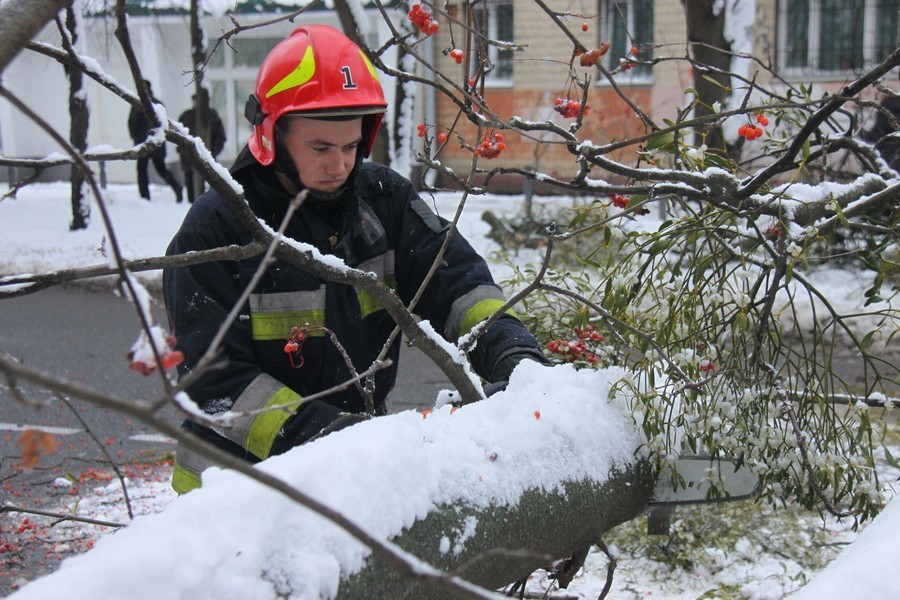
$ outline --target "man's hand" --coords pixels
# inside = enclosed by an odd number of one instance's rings
[[[541,364],[550,365],[551,363],[544,355],[533,349],[528,348],[521,351],[508,353],[499,360],[495,366],[492,373],[491,382],[484,387],[483,391],[486,397],[490,396],[507,388],[509,378],[517,366],[524,360],[529,360],[537,362]]]
[[[369,418],[366,414],[349,413],[322,400],[311,400],[302,404],[298,410],[282,427],[278,434],[272,447],[272,455],[283,453],[292,448],[306,443]]]
[[[516,351],[508,353],[502,357],[495,365],[490,378],[491,382],[507,381],[517,366],[524,360],[531,360],[546,365],[551,365],[550,361],[541,353],[535,349],[525,348],[520,351]]]

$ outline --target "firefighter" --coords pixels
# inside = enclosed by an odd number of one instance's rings
[[[286,225],[285,235],[342,260],[348,266],[378,275],[409,306],[426,277],[448,233],[448,222],[434,214],[405,178],[386,167],[364,160],[370,153],[386,107],[377,73],[363,51],[337,30],[323,25],[301,26],[271,50],[263,62],[244,112],[254,130],[231,169],[255,215],[277,230],[293,198],[303,189],[309,195]],[[357,373],[370,368],[396,325],[376,299],[362,289],[321,279],[279,259],[267,267],[221,342],[221,367],[204,373],[186,389],[192,401],[211,416],[230,410],[242,415],[231,427],[214,430],[189,420],[182,427],[252,463],[289,450],[339,422],[349,421],[366,411],[363,393],[353,384],[318,399],[303,399],[351,380],[347,356]],[[235,262],[212,262],[164,271],[164,296],[172,330],[186,359],[179,367],[180,377],[190,373],[259,269],[261,256]],[[483,259],[457,231],[452,235],[442,261],[415,305],[415,312],[446,339],[455,342],[506,302]],[[536,340],[511,311],[488,328],[468,356],[474,371],[495,388],[503,386],[518,362],[528,359],[547,363]],[[252,238],[235,213],[214,189],[197,198],[169,246],[167,255],[247,244]],[[395,382],[401,341],[397,338],[386,353],[394,365],[377,371],[370,381],[376,414],[384,414],[386,399]],[[201,485],[199,474],[208,464],[183,448],[178,451],[172,485],[180,494]],[[258,412],[267,407],[288,404],[291,409]]]

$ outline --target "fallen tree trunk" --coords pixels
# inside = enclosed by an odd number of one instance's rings
[[[488,589],[498,589],[549,565],[551,561],[564,558],[576,550],[593,545],[602,533],[643,513],[654,489],[647,462],[637,462],[625,470],[611,473],[605,482],[587,480],[564,484],[565,493],[533,489],[525,492],[516,506],[494,506],[485,509],[469,506],[444,506],[428,515],[392,541],[432,565]],[[370,557],[362,571],[340,584],[338,599],[447,599],[447,590],[436,589],[424,582],[414,581],[377,557]],[[476,524],[470,538],[461,540]]]

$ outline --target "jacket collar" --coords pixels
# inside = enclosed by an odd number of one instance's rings
[[[359,162],[351,176],[341,189],[337,197],[325,202],[313,197],[303,204],[289,223],[285,232],[289,237],[315,245],[321,252],[337,256],[352,266],[387,250],[386,234],[378,217],[368,205],[361,201],[355,189],[356,175],[359,168]],[[277,229],[283,220],[289,203],[295,194],[287,191],[278,179],[274,168],[262,166],[245,146],[230,170],[235,178],[244,187],[250,208],[272,228]]]

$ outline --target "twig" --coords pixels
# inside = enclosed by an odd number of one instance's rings
[[[107,463],[114,471],[118,479],[122,492],[129,518],[133,520],[134,514],[129,493],[126,485],[125,478],[117,464],[109,453],[104,443],[96,437],[92,429],[77,410],[72,406],[71,402],[60,394],[55,394],[58,400],[66,406],[79,422],[89,436],[95,443],[106,459]]]
[[[20,507],[9,504],[3,504],[0,508],[0,513],[16,512],[17,513],[38,515],[56,519],[60,522],[68,521],[79,522],[96,525],[117,528],[125,527],[127,524],[82,517],[75,515],[45,511],[33,508]]]

